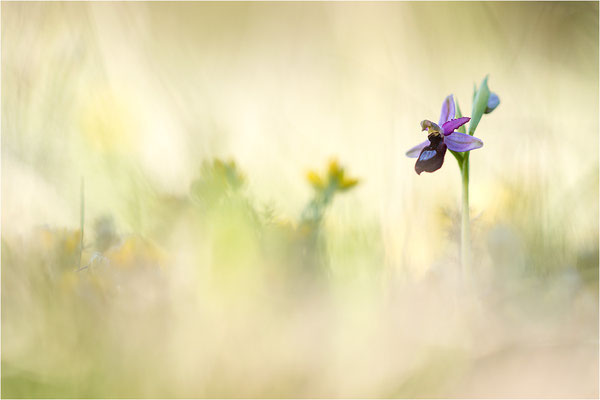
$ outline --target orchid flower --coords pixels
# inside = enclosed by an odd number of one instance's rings
[[[443,104],[438,124],[425,119],[421,123],[422,130],[428,130],[428,140],[412,148],[406,152],[407,157],[417,158],[415,169],[419,176],[423,171],[433,172],[439,169],[443,164],[445,155],[448,148],[456,158],[461,173],[462,193],[461,238],[461,263],[463,273],[468,274],[470,270],[470,227],[469,204],[469,188],[470,150],[481,148],[484,144],[481,140],[473,136],[482,116],[490,113],[496,109],[500,103],[500,99],[498,95],[490,91],[487,82],[489,77],[485,76],[479,87],[475,86],[471,118],[462,116],[459,108],[452,95],[447,96]],[[467,135],[463,126],[470,121]],[[461,128],[461,132],[455,131]]]
[[[419,176],[421,172],[433,172],[439,169],[443,164],[446,150],[449,149],[455,152],[465,152],[480,148],[484,145],[480,139],[470,135],[456,131],[460,127],[470,121],[469,117],[454,118],[456,113],[453,95],[449,95],[444,101],[441,112],[438,125],[428,119],[421,122],[422,131],[428,130],[428,140],[412,148],[406,152],[407,157],[418,158],[414,168]]]

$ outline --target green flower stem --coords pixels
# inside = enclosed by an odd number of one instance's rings
[[[461,167],[462,185],[462,212],[461,235],[461,262],[463,277],[468,276],[470,273],[471,268],[470,263],[471,259],[470,248],[471,239],[470,238],[470,226],[469,203],[469,152],[465,152]]]
[[[79,262],[77,267],[78,269],[82,267],[81,263],[82,257],[83,248],[84,232],[84,218],[85,214],[84,193],[84,179],[82,175],[81,179],[80,190],[80,233],[79,256]]]

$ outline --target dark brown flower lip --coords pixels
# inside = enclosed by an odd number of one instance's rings
[[[416,173],[420,175],[423,172],[433,172],[441,168],[444,162],[444,159],[447,148],[446,144],[444,142],[442,135],[438,133],[431,133],[428,137],[430,141],[429,145],[422,149],[415,166]]]

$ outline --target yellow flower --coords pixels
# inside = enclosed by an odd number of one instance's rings
[[[326,174],[323,177],[313,170],[310,170],[307,174],[308,181],[315,190],[319,192],[327,188],[329,188],[333,190],[346,191],[352,188],[358,184],[359,180],[355,178],[350,178],[346,176],[344,168],[340,166],[337,159],[333,159],[329,162]]]
[[[126,239],[122,245],[116,248],[109,250],[106,255],[109,260],[117,266],[126,268],[143,267],[163,267],[166,261],[166,255],[162,249],[150,241],[137,236],[133,236]]]
[[[344,174],[343,173],[343,168],[340,167],[338,162],[337,159],[333,159],[329,162],[328,171],[328,175],[330,179],[334,179],[339,177]]]
[[[54,252],[65,255],[78,254],[80,243],[80,230],[56,229],[43,228],[39,234],[43,250],[47,252]]]
[[[306,176],[309,182],[313,187],[313,188],[317,190],[321,190],[325,188],[325,184],[322,178],[315,171],[311,170],[307,172],[307,176]]]
[[[340,184],[340,190],[345,191],[350,189],[357,185],[359,183],[358,179],[354,178],[344,178]]]

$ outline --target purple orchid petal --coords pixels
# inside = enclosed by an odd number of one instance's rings
[[[423,172],[433,172],[439,169],[443,165],[445,153],[446,153],[447,147],[442,136],[430,135],[430,143],[427,147],[423,148],[415,165],[415,170],[419,175]]]
[[[420,154],[422,150],[430,144],[429,139],[424,142],[419,144],[420,145],[415,146],[406,152],[406,156],[410,158],[417,158]]]
[[[448,148],[449,149],[456,152],[464,152],[480,148],[483,146],[482,140],[476,137],[465,134],[458,132],[453,132],[451,135],[445,136],[444,141]]]
[[[442,129],[445,136],[450,135],[455,130],[461,126],[467,123],[470,119],[469,117],[460,117],[462,118],[453,119],[446,122],[442,125]]]
[[[453,95],[448,95],[450,96],[447,96],[443,103],[440,117],[439,121],[439,125],[441,126],[446,122],[455,118],[455,105],[453,97]]]

